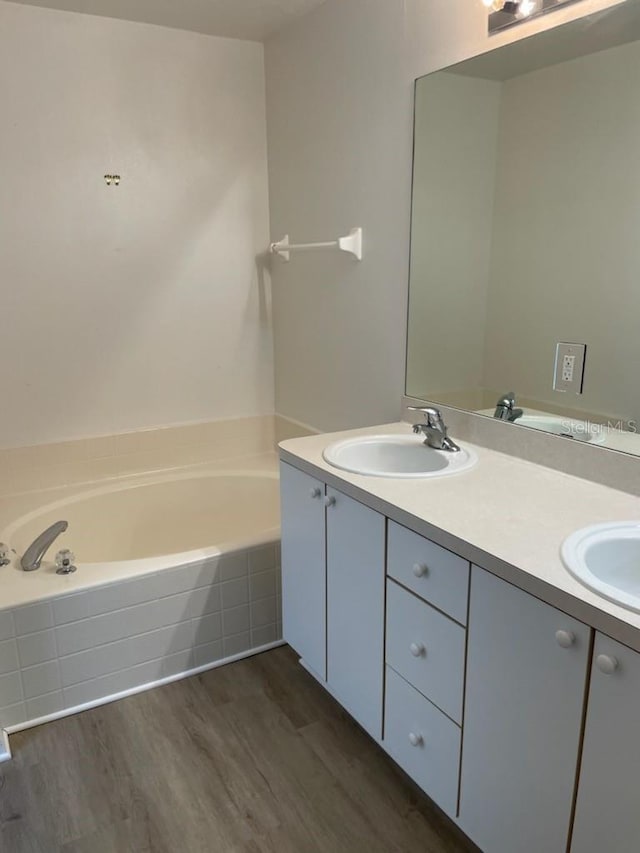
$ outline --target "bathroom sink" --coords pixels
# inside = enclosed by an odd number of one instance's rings
[[[525,415],[514,422],[520,425],[554,434],[571,438],[578,441],[595,444],[600,444],[604,442],[606,436],[604,427],[583,421],[568,418],[540,415]]]
[[[629,609],[640,612],[640,521],[600,524],[581,529],[567,538],[561,548],[561,556],[566,567],[578,580],[601,596]]]
[[[469,469],[477,463],[477,456],[470,450],[463,448],[458,452],[441,451],[426,447],[421,436],[387,435],[374,435],[340,441],[329,445],[323,452],[323,459],[334,467],[354,473],[371,476],[399,478],[428,478],[452,475]]]

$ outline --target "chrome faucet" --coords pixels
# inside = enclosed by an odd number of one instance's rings
[[[46,552],[53,543],[68,527],[68,521],[61,520],[53,524],[37,537],[27,549],[21,559],[21,566],[24,571],[33,571],[39,569],[42,561]]]
[[[523,409],[515,407],[516,400],[514,391],[510,391],[501,397],[496,404],[496,408],[494,414],[494,418],[510,422],[514,422],[524,414]]]
[[[448,435],[448,429],[443,420],[441,412],[438,409],[431,407],[422,408],[409,406],[409,410],[421,412],[425,418],[425,422],[413,425],[413,432],[417,434],[425,434],[425,439],[424,444],[429,447],[440,450],[452,452],[459,452],[460,448]]]

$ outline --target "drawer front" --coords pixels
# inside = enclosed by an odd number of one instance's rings
[[[461,725],[462,717],[466,630],[391,580],[387,580],[387,630],[386,662],[433,703],[457,723]]]
[[[470,569],[469,562],[436,544],[394,522],[388,521],[388,540],[387,572],[393,578],[462,624],[466,624]]]
[[[460,729],[387,665],[386,674],[384,747],[388,753],[428,795],[446,812],[453,817],[457,811],[461,738]]]

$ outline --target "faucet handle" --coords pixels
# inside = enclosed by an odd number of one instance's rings
[[[407,406],[408,410],[419,412],[423,414],[428,425],[435,428],[440,428],[444,426],[442,415],[439,409],[432,407],[425,407]]]

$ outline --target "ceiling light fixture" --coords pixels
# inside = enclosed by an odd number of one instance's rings
[[[482,4],[489,10],[489,34],[495,33],[519,23],[555,10],[578,1],[576,0],[481,0]]]

